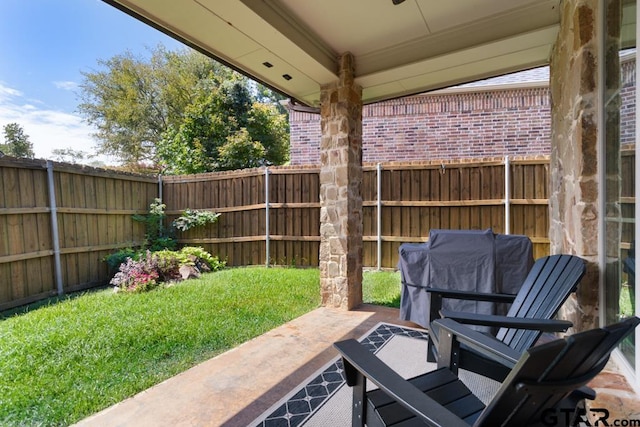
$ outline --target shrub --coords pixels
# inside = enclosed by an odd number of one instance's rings
[[[199,247],[186,247],[179,251],[163,250],[155,252],[148,251],[143,255],[133,252],[133,256],[129,257],[120,265],[119,269],[110,282],[118,291],[139,292],[151,290],[163,283],[173,282],[183,280],[180,271],[180,267],[187,265],[193,266],[200,271],[216,271],[222,269],[226,264]],[[206,263],[206,269],[201,265]]]
[[[122,263],[126,262],[128,258],[137,259],[139,254],[138,252],[131,248],[126,248],[118,251],[109,255],[105,256],[103,260],[107,263],[110,272],[118,269]]]
[[[180,217],[176,218],[172,223],[173,227],[179,230],[184,231],[211,223],[215,223],[220,215],[221,214],[208,211],[186,209]]]
[[[150,242],[149,249],[153,252],[164,250],[169,250],[171,251],[177,249],[177,242],[174,238],[167,236],[163,236],[157,238]]]
[[[226,261],[220,261],[218,257],[213,256],[202,248],[201,247],[187,246],[182,248],[180,252],[183,254],[192,256],[196,258],[205,262],[211,271],[217,271],[223,269],[226,265]]]
[[[155,257],[158,269],[158,273],[162,282],[169,282],[181,280],[180,267],[188,262],[179,252],[168,250],[162,250],[154,253],[153,256]]]
[[[149,213],[145,215],[133,215],[134,220],[144,223],[145,227],[145,231],[146,246],[153,251],[161,250],[167,248],[172,249],[176,248],[177,242],[170,236],[163,235],[163,222],[166,216],[165,211],[166,205],[162,203],[161,199],[156,198],[150,206]]]
[[[119,290],[130,292],[137,292],[148,291],[158,286],[159,270],[157,260],[148,250],[146,256],[138,260],[129,257],[127,261],[121,264],[119,270],[114,276],[110,282]]]

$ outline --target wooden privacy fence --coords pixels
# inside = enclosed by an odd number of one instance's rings
[[[425,242],[431,228],[456,229],[492,229],[498,233],[526,234],[534,242],[534,256],[548,255],[548,172],[549,162],[547,158],[514,160],[505,159],[470,163],[373,165],[364,167],[362,191],[363,201],[363,263],[367,267],[390,268],[396,267],[398,246],[404,242]],[[164,177],[162,189],[169,219],[173,219],[186,209],[203,209],[222,213],[217,223],[178,235],[182,244],[199,245],[226,260],[229,265],[274,264],[318,266],[320,236],[319,169],[312,167],[275,167],[233,172]]]
[[[426,242],[430,229],[492,229],[497,233],[525,234],[534,242],[534,257],[544,256],[549,253],[548,191],[549,159],[513,160],[506,158],[502,161],[421,165],[378,166],[365,168],[363,181],[364,265],[382,268],[396,267],[398,248],[403,242]]]
[[[319,250],[320,207],[319,196],[319,169],[315,167],[275,167],[240,171],[182,176],[163,176],[163,200],[166,204],[168,219],[172,220],[186,209],[212,210],[221,214],[217,222],[202,228],[190,230],[179,235],[179,243],[191,245],[199,245],[224,260],[230,265],[286,264],[305,266],[319,266]]]
[[[6,157],[0,159],[0,310],[22,305],[58,294],[80,290],[106,284],[109,279],[106,263],[101,260],[108,254],[123,247],[140,245],[144,239],[145,227],[131,219],[132,215],[146,213],[150,204],[158,194],[158,178],[112,172],[104,170],[38,160],[25,160]]]
[[[54,295],[107,284],[111,275],[103,258],[121,248],[140,246],[144,240],[144,225],[132,219],[133,214],[145,214],[156,197],[163,198],[169,222],[187,209],[201,209],[222,213],[216,223],[177,234],[180,243],[200,246],[227,261],[229,266],[271,264],[315,266],[319,264],[320,190],[318,167],[279,167],[183,176],[151,177],[42,161],[19,160],[5,157],[0,160],[0,310],[24,304]],[[363,171],[363,262],[366,267],[393,268],[397,265],[398,247],[402,242],[426,242],[430,229],[492,229],[499,233],[526,234],[534,243],[534,256],[539,257],[548,253],[548,158],[515,160],[501,159],[485,162],[367,165]]]

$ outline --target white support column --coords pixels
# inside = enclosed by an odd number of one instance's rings
[[[381,272],[382,256],[382,200],[381,196],[382,180],[382,168],[381,163],[378,163],[376,168],[377,174],[377,270]]]
[[[510,165],[509,156],[505,156],[505,187],[504,191],[505,195],[504,203],[505,215],[505,225],[504,234],[510,234],[510,174]]]
[[[269,196],[269,175],[270,173],[268,168],[265,168],[265,231],[265,266],[268,267],[270,266],[270,235],[269,233],[270,227]]]

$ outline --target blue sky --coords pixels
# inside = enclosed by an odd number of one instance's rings
[[[32,143],[37,158],[50,158],[52,148],[71,148],[93,154],[95,142],[90,135],[93,131],[77,112],[78,98],[78,85],[82,80],[81,71],[99,70],[98,59],[106,60],[116,55],[129,51],[137,55],[147,56],[150,49],[161,43],[170,49],[178,49],[184,46],[169,37],[99,0],[0,0],[0,128],[9,123],[17,123],[22,127]],[[4,133],[1,134],[0,142],[4,143]]]

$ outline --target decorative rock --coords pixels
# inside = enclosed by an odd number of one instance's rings
[[[200,277],[200,273],[196,267],[188,265],[184,265],[179,268],[179,270],[180,274],[183,280],[186,280],[192,278],[198,278]]]

